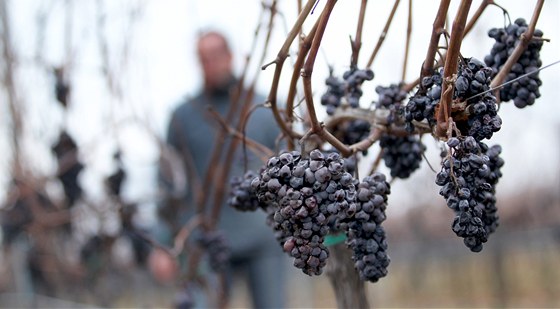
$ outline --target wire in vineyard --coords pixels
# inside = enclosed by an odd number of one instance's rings
[[[490,92],[495,92],[493,91],[498,90],[523,78],[536,74],[541,71],[548,68],[558,64],[560,63],[560,59],[549,64],[530,72],[524,74],[517,77],[516,78],[509,81],[503,83],[497,86],[489,88],[489,89],[482,92],[474,95],[465,99],[465,101],[467,101],[483,95]]]

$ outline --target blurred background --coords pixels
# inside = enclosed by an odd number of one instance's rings
[[[0,89],[0,191],[2,225],[0,261],[0,307],[76,307],[80,306],[121,307],[168,307],[175,288],[155,282],[145,269],[146,244],[123,232],[129,227],[148,231],[155,223],[155,205],[160,197],[156,184],[157,166],[167,123],[173,108],[200,89],[202,82],[195,52],[196,35],[203,29],[215,29],[225,33],[233,46],[237,73],[244,67],[246,56],[263,52],[264,31],[255,36],[257,26],[267,27],[269,1],[197,1],[103,0],[93,1],[49,0],[1,0],[2,85]],[[560,182],[560,64],[540,71],[542,97],[533,105],[521,110],[508,103],[501,106],[502,129],[488,143],[502,145],[505,164],[497,192],[500,226],[480,253],[471,253],[450,229],[453,214],[440,196],[428,163],[438,170],[440,151],[436,142],[423,138],[428,148],[422,168],[408,179],[393,182],[385,226],[389,238],[390,274],[375,284],[367,284],[368,296],[373,307],[560,307],[560,295]],[[340,76],[348,67],[351,52],[348,36],[354,36],[360,1],[340,1],[334,9],[313,74],[316,97],[324,93],[329,66]],[[408,3],[402,0],[388,34],[372,67],[376,78],[364,86],[363,107],[376,99],[375,86],[400,82],[404,54]],[[427,48],[438,1],[413,1],[412,38],[405,82],[417,78]],[[327,277],[309,277],[290,267],[288,303],[291,307],[336,307]],[[483,59],[494,43],[486,34],[491,27],[502,27],[507,22],[500,8],[491,5],[461,45],[462,56]],[[546,1],[537,26],[548,40],[540,54],[544,66],[560,59],[560,2]],[[393,1],[368,3],[360,63],[364,66],[380,35]],[[297,15],[297,2],[281,1],[279,5],[265,62],[273,60]],[[502,2],[513,21],[520,16],[530,21],[535,1],[514,0]],[[72,189],[76,201],[69,204],[63,180],[56,175],[71,170],[81,189]],[[272,79],[273,67],[258,73],[257,90],[267,95]],[[237,282],[232,307],[248,306],[246,284]],[[284,74],[280,86],[280,99],[287,97],[289,72]],[[378,150],[375,145],[360,165],[366,171]],[[260,70],[260,63],[249,63],[248,78],[253,79]],[[36,203],[27,205],[17,196],[32,195]],[[303,27],[308,31],[319,13],[314,13]],[[450,17],[457,11],[458,1],[451,3]],[[67,157],[60,154],[69,149],[74,155]],[[325,1],[320,1],[316,10],[320,13]],[[325,111],[319,107],[319,117],[325,117]],[[473,0],[472,11],[481,3]],[[22,168],[13,169],[16,161]]]

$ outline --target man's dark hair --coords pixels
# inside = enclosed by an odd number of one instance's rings
[[[197,37],[197,42],[199,42],[204,38],[210,37],[214,36],[219,38],[223,43],[223,47],[229,52],[231,52],[230,44],[229,44],[228,40],[225,35],[221,32],[217,30],[202,30],[198,32]]]

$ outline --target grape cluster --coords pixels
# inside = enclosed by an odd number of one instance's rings
[[[123,165],[120,151],[117,151],[113,156],[118,166],[117,170],[106,178],[105,183],[109,193],[115,196],[119,196],[121,192],[122,185],[127,176],[125,171],[122,166]]]
[[[484,63],[475,58],[464,58],[459,63],[457,77],[455,83],[453,98],[463,101],[468,99],[468,104],[473,104],[479,101],[479,97],[470,98],[490,89],[490,83],[493,72],[491,68],[484,65]]]
[[[457,127],[463,135],[473,136],[477,140],[488,139],[501,128],[502,121],[497,112],[496,98],[489,92],[484,92],[490,89],[490,84],[493,72],[491,68],[486,66],[480,61],[474,58],[464,58],[459,65],[452,98],[453,102],[464,102],[468,117],[454,117]],[[413,132],[415,128],[413,122],[426,120],[430,126],[436,125],[435,110],[441,97],[443,72],[441,68],[435,75],[423,78],[421,87],[415,95],[411,97],[404,110],[405,122],[405,127],[408,132]]]
[[[396,177],[404,179],[409,177],[415,170],[419,168],[426,147],[417,136],[399,136],[383,135],[380,139],[380,146],[383,152],[382,156],[386,166],[390,169],[390,173],[392,177]]]
[[[122,167],[119,167],[115,172],[109,176],[108,177],[106,181],[109,191],[112,195],[119,196],[121,191],[122,185],[123,182],[126,177],[126,173]]]
[[[354,144],[363,140],[369,136],[371,129],[371,123],[368,121],[360,119],[354,119],[350,120],[341,122],[335,126],[332,131],[333,135],[334,135],[345,144],[350,145]],[[367,155],[367,150],[364,150],[362,154]]]
[[[480,143],[481,150],[487,156],[489,160],[487,164],[490,170],[488,175],[486,179],[491,186],[492,184],[492,191],[493,195],[488,197],[488,202],[485,209],[486,213],[485,220],[485,228],[488,234],[493,233],[498,226],[498,217],[497,213],[495,192],[497,184],[502,175],[501,168],[504,164],[504,160],[500,156],[502,149],[500,145],[494,145],[490,147],[483,143]]]
[[[333,75],[331,69],[329,77],[325,81],[326,86],[327,84],[327,89],[326,93],[322,95],[321,100],[322,105],[326,106],[326,110],[327,114],[332,115],[334,114],[336,108],[340,106],[342,98],[345,92],[345,85],[343,81]]]
[[[352,220],[347,223],[347,245],[353,250],[353,254],[352,258],[362,280],[367,280],[372,282],[376,282],[387,274],[387,268],[390,262],[390,258],[387,254],[387,244],[385,231],[381,224],[386,218],[385,211],[387,204],[387,197],[390,192],[390,186],[383,174],[379,173],[374,173],[373,175],[365,177],[363,181],[359,183],[356,195],[357,206],[355,215]]]
[[[490,169],[490,173],[488,177],[487,176],[488,182],[492,185],[497,185],[498,181],[502,176],[501,169],[505,162],[500,156],[502,149],[500,145],[494,145],[490,147],[483,143],[480,143],[481,148],[484,153],[489,157],[489,161],[488,165]]]
[[[70,92],[70,87],[68,83],[64,77],[64,69],[60,67],[53,69],[55,80],[54,90],[57,101],[65,108],[67,107],[68,103],[68,99]]]
[[[373,79],[374,75],[373,71],[369,69],[362,69],[352,68],[343,74],[343,78],[342,80],[334,76],[331,69],[329,76],[325,81],[328,90],[321,96],[321,104],[326,106],[326,114],[333,115],[336,109],[341,105],[343,96],[345,97],[348,104],[353,108],[359,107],[359,101],[363,93],[361,87],[364,81]]]
[[[409,100],[404,109],[405,127],[408,132],[413,132],[415,128],[413,121],[421,121],[426,120],[430,126],[436,125],[435,113],[435,109],[441,97],[442,73],[441,70],[430,76],[424,77],[421,82],[421,87]]]
[[[495,186],[500,175],[499,169],[503,164],[503,160],[499,156],[501,149],[498,145],[489,148],[483,143],[479,143],[473,137],[469,136],[464,138],[450,138],[447,143],[451,150],[450,156],[442,161],[442,170],[436,175],[436,184],[442,187],[439,192],[446,200],[447,204],[456,214],[452,227],[457,236],[464,238],[465,245],[473,252],[478,252],[482,250],[482,244],[486,242],[490,233],[496,229],[498,222],[495,193]]]
[[[124,203],[119,209],[119,216],[122,229],[121,231],[124,236],[129,239],[134,255],[135,262],[139,265],[145,265],[150,254],[151,246],[141,235],[149,234],[146,228],[140,227],[138,223],[134,219],[134,218],[138,212],[138,206],[134,203]]]
[[[356,119],[349,122],[346,127],[345,133],[342,139],[343,142],[349,145],[359,142],[367,137],[370,133],[371,129],[371,124],[367,120]]]
[[[346,93],[348,104],[353,108],[359,107],[359,101],[363,93],[361,86],[365,80],[372,80],[374,77],[374,72],[370,69],[362,69],[352,68],[343,74],[343,78],[346,84]]]
[[[325,154],[318,150],[313,150],[307,158],[302,158],[301,154],[296,151],[283,153],[268,160],[266,167],[252,182],[252,186],[260,203],[265,204],[269,214],[268,222],[276,232],[276,236],[285,251],[294,258],[294,265],[308,275],[317,275],[321,274],[329,253],[323,242],[325,237],[329,231],[329,222],[333,220],[342,219],[353,216],[356,210],[355,198],[357,181],[344,168],[344,161],[337,152],[333,152]]]
[[[402,89],[398,84],[392,84],[388,87],[378,86],[374,89],[379,96],[378,100],[376,103],[376,107],[379,108],[386,109],[390,111],[388,122],[390,123],[394,123],[396,119],[397,115],[401,114],[403,109],[402,102],[407,98],[407,92]]]
[[[461,102],[466,101],[466,108],[468,112],[468,116],[466,120],[456,120],[457,128],[465,135],[473,136],[478,141],[491,138],[494,132],[500,131],[502,121],[497,112],[497,106],[496,99],[491,92],[483,93],[485,91],[489,90],[493,70],[480,61],[474,58],[468,58],[460,62],[454,90],[453,99]]]
[[[351,175],[356,175],[356,173],[358,166],[358,159],[356,155],[355,155],[348,157],[343,160],[344,162],[344,170],[348,172]]]
[[[542,66],[542,62],[540,58],[540,53],[543,43],[542,37],[544,33],[540,30],[536,29],[533,34],[533,38],[529,43],[527,48],[518,60],[512,67],[505,80],[507,82],[515,79],[525,74],[535,72],[501,88],[500,91],[500,101],[506,101],[513,100],[515,106],[519,108],[523,108],[534,103],[536,98],[540,97],[539,87],[542,83],[537,70]],[[493,68],[496,73],[500,70],[521,40],[521,35],[526,32],[528,26],[524,18],[517,18],[514,23],[504,28],[493,28],[489,30],[488,35],[495,40],[494,44],[489,55],[486,56],[484,60],[487,65]]]
[[[85,166],[77,159],[68,159],[73,155],[75,156],[77,152],[77,145],[70,135],[66,131],[62,131],[57,142],[52,148],[52,150],[55,154],[59,164],[57,176],[62,183],[65,195],[69,206],[73,206],[76,201],[82,196],[82,189],[78,181],[78,177]]]
[[[217,230],[207,231],[198,236],[198,242],[201,247],[206,250],[209,258],[209,264],[211,269],[216,272],[222,272],[226,270],[229,264],[230,254],[230,249],[226,238],[221,232]]]
[[[248,170],[243,177],[237,176],[232,177],[230,183],[231,187],[230,194],[229,198],[227,202],[229,206],[241,211],[254,211],[259,208],[260,204],[256,196],[253,191],[251,184],[252,180],[258,175],[254,171]]]

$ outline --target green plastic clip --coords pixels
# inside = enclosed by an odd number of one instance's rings
[[[329,235],[325,236],[324,245],[327,246],[331,246],[344,242],[346,239],[346,235],[345,233],[341,233],[339,234],[333,235]]]

